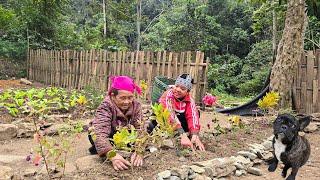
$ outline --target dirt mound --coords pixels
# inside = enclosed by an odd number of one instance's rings
[[[0,90],[8,89],[13,88],[22,88],[37,87],[41,87],[44,86],[39,83],[33,83],[32,85],[28,85],[20,83],[20,80],[0,80]]]

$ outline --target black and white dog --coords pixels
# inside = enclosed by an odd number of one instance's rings
[[[289,114],[280,114],[276,119],[273,124],[274,135],[273,142],[273,150],[274,150],[273,154],[274,156],[268,169],[270,172],[274,172],[277,168],[278,162],[283,162],[284,166],[282,173],[282,177],[286,178],[287,174],[287,169],[292,168],[291,174],[287,178],[286,180],[294,180],[299,169],[302,166],[306,163],[309,157],[310,153],[310,145],[307,139],[303,137],[298,135],[298,132],[302,130],[307,126],[308,126],[311,120],[310,116],[300,118],[298,120],[293,116]]]

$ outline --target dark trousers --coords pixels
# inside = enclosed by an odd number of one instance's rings
[[[89,134],[88,133],[88,137],[90,144],[91,142],[91,147],[88,149],[90,153],[90,154],[95,155],[93,154],[98,154],[96,149],[95,144],[91,135]]]
[[[178,115],[177,113],[177,118],[178,118],[184,131],[185,132],[189,132],[187,120],[185,116],[185,113],[179,113]]]
[[[179,121],[180,122],[182,127],[185,132],[188,132],[189,131],[187,121],[185,115],[185,113],[181,113],[177,114],[177,117]],[[155,120],[153,121],[149,124],[147,131],[148,129],[148,134],[149,132],[150,134],[157,125],[157,123]]]
[[[93,154],[98,154],[96,149],[94,141],[92,137],[92,135],[88,134],[88,138],[90,143],[91,143],[91,147],[88,149],[90,153],[90,154],[95,155]],[[112,130],[112,132],[109,137],[109,138],[113,138],[113,135],[117,132],[114,130]],[[112,143],[111,140],[110,143]]]
[[[185,114],[186,113],[177,113],[177,117],[180,123],[181,123],[182,129],[183,127],[184,132],[189,132],[189,130],[187,120]],[[149,125],[147,129],[148,133],[151,133],[156,126],[157,124],[158,123],[154,120],[155,121],[152,121]],[[200,111],[199,113],[199,118],[200,116]]]

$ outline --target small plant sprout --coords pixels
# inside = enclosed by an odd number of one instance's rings
[[[49,87],[51,88],[34,89],[34,88],[27,90],[7,90],[0,93],[0,108],[6,109],[10,115],[14,117],[18,117],[24,115],[29,115],[36,112],[43,114],[48,114],[59,111],[62,112],[69,112],[73,109],[78,108],[82,109],[95,107],[96,102],[93,102],[93,100],[88,100],[85,94],[75,91],[69,92],[61,88]],[[101,97],[97,95],[98,97],[92,96],[89,98],[94,99],[96,97],[100,102]]]
[[[274,108],[278,105],[279,97],[280,99],[279,93],[272,91],[268,93],[263,97],[263,98],[259,100],[257,104],[260,109],[266,111]]]
[[[130,126],[130,130],[128,127],[123,127],[119,128],[116,134],[112,137],[113,145],[114,149],[107,154],[107,156],[109,159],[115,156],[117,150],[122,150],[130,152],[134,151],[139,154],[144,154],[147,146],[151,144],[161,146],[165,138],[172,138],[174,135],[174,127],[170,124],[169,120],[170,112],[161,105],[156,104],[152,106],[155,116],[156,114],[155,120],[157,121],[157,125],[150,134],[146,131],[141,129],[139,130],[132,126]],[[139,125],[143,127],[144,122],[142,120]]]
[[[153,111],[156,116],[156,121],[158,125],[156,128],[157,128],[157,132],[158,131],[164,135],[164,136],[168,137],[172,137],[176,134],[174,134],[174,130],[175,124],[171,124],[169,121],[170,112],[160,104],[156,104],[152,106]]]
[[[140,86],[142,90],[142,92],[144,95],[147,89],[148,89],[148,85],[146,81],[145,80],[141,80],[140,82]]]
[[[118,129],[118,131],[114,135],[112,140],[116,148],[116,149],[121,150],[129,151],[130,152],[132,151],[132,147],[134,143],[135,143],[138,136],[138,134],[136,130],[132,125],[129,131],[129,129],[125,127]]]
[[[82,106],[86,104],[87,104],[88,101],[87,100],[85,96],[84,95],[80,95],[78,99],[77,98],[77,103]]]
[[[44,162],[49,179],[51,179],[51,172],[49,168],[53,166],[55,170],[62,169],[62,173],[61,177],[63,177],[65,172],[65,166],[67,161],[68,155],[72,152],[72,148],[75,142],[79,138],[79,133],[83,131],[83,126],[81,122],[77,122],[76,124],[71,124],[67,126],[67,125],[63,127],[58,130],[58,137],[53,137],[42,135],[38,128],[34,135],[34,141],[39,145],[35,150],[35,154],[32,163],[37,166],[41,164],[42,160]],[[32,160],[31,155],[33,154],[29,154],[26,159],[28,161]]]

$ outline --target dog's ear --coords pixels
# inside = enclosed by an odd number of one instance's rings
[[[311,120],[311,116],[305,116],[303,117],[302,117],[298,119],[299,125],[299,131],[301,131],[310,124]]]

